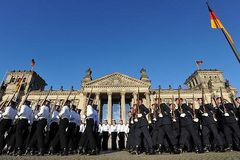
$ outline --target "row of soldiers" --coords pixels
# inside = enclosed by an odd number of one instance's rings
[[[42,106],[37,105],[33,111],[31,107],[31,102],[26,100],[17,112],[16,101],[11,101],[10,103],[0,115],[0,154],[4,153],[16,155],[21,155],[25,154],[38,155],[61,153],[61,155],[73,154],[77,152],[80,154],[95,154],[99,153],[101,149],[106,151],[108,148],[108,140],[111,136],[112,151],[117,149],[117,140],[120,151],[121,150],[125,149],[125,138],[128,131],[128,126],[124,124],[121,119],[118,125],[115,120],[112,121],[112,125],[108,125],[106,119],[102,125],[98,121],[98,114],[97,105],[93,105],[91,99],[86,111],[86,115],[81,121],[81,109],[76,109],[76,105],[71,105],[71,101],[67,100],[62,108],[60,106],[56,105],[52,111],[50,108],[50,101],[45,100]]]
[[[240,151],[240,132],[238,119],[240,118],[240,97],[236,98],[234,103],[224,103],[223,97],[214,98],[215,105],[211,104],[205,104],[203,98],[198,98],[197,101],[199,105],[199,109],[196,109],[194,103],[184,103],[182,98],[176,98],[174,103],[168,104],[162,102],[161,98],[156,98],[154,103],[150,109],[144,106],[140,98],[138,104],[133,105],[129,114],[129,131],[127,143],[127,147],[130,153],[137,154],[144,152],[148,154],[167,152],[171,152],[178,154],[184,151],[190,152],[195,151],[196,153],[200,153],[212,151],[222,152],[235,150]]]

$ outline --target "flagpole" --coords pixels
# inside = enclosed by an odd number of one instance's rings
[[[229,38],[223,28],[225,27],[221,28],[223,27],[219,27],[220,25],[216,19],[214,17],[213,19],[215,23],[215,25],[216,23],[218,27],[222,29],[221,30],[229,44],[231,48],[234,53],[234,54],[240,64],[240,55],[236,48],[235,47],[230,41]],[[208,2],[206,2],[207,6],[208,6],[209,10],[211,10],[209,5]],[[212,15],[211,11],[210,14]]]
[[[221,28],[221,30],[229,44],[231,48],[234,53],[234,54],[240,64],[240,55],[235,46],[232,44],[227,36],[225,31]]]

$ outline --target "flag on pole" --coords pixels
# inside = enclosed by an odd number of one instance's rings
[[[35,60],[33,59],[32,58],[31,65],[33,68],[36,64]]]
[[[32,59],[31,62],[31,68],[32,66],[31,70],[33,71],[34,67],[35,67],[36,63],[34,59]]]
[[[207,2],[207,6],[210,14],[211,28],[216,29],[221,29],[222,32],[227,40],[239,63],[240,63],[240,55],[236,48],[235,49],[234,42],[231,36],[228,32],[227,30],[223,25],[216,15],[214,11],[210,8],[209,4]]]
[[[203,61],[202,60],[198,60],[195,62],[198,70],[200,69],[200,65],[204,64],[203,63]]]

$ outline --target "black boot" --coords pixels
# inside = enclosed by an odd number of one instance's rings
[[[149,155],[151,155],[155,154],[155,152],[153,148],[150,148],[149,151]]]
[[[50,147],[48,153],[48,155],[53,155],[54,153],[54,148],[52,147]]]
[[[158,154],[162,154],[163,152],[163,148],[162,144],[159,144],[158,147],[157,151],[156,151]]]
[[[67,149],[65,148],[64,147],[61,153],[61,156],[65,156],[68,155]]]
[[[135,149],[130,153],[138,155],[140,154],[139,149],[138,145],[137,147],[136,145]]]
[[[203,153],[203,151],[200,146],[196,146],[195,149],[195,153]]]
[[[210,146],[209,145],[205,145],[205,147],[203,149],[204,152],[207,153],[210,151]]]
[[[225,148],[225,151],[229,151],[232,152],[233,151],[232,144],[230,144],[226,147],[228,148]]]
[[[42,148],[40,148],[38,154],[38,156],[44,156],[44,149]]]
[[[225,152],[224,148],[221,144],[221,146],[218,146],[218,151],[221,152]]]
[[[180,152],[179,148],[175,145],[173,147],[173,153],[176,154],[180,154]]]

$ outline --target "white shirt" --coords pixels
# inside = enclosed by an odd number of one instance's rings
[[[38,119],[44,119],[49,120],[50,116],[50,110],[48,106],[43,105],[43,106],[40,107],[40,110],[38,114],[37,113]]]
[[[125,130],[126,126],[124,124],[120,125],[122,124],[118,124],[117,126],[117,130],[118,134],[120,132],[125,132]]]
[[[8,106],[8,108],[7,106],[5,110],[3,114],[2,112],[2,115],[3,119],[11,119],[13,122],[17,114],[17,110],[14,108],[10,106]]]
[[[86,127],[85,124],[80,124],[79,132],[83,133],[84,132]]]
[[[62,119],[67,118],[69,121],[70,117],[70,110],[68,106],[64,106],[61,110],[59,114],[59,115]]]
[[[79,126],[80,124],[80,116],[76,111],[72,110],[70,112],[70,118],[69,122],[74,123]]]
[[[29,124],[32,124],[33,118],[33,113],[32,109],[28,106],[26,105],[22,105],[20,110],[18,114],[18,115],[20,119],[27,119]]]
[[[111,125],[110,127],[110,131],[108,132],[112,133],[113,132],[117,132],[117,125]]]
[[[110,126],[108,124],[106,125],[107,124],[102,124],[101,131],[104,132],[109,132],[110,130]]]
[[[94,110],[92,106],[90,105],[88,105],[87,108],[87,118],[91,118],[94,119],[95,115],[94,114]]]
[[[59,112],[55,110],[55,112],[54,110],[51,116],[51,123],[54,122],[59,123]]]
[[[101,133],[102,133],[102,125],[100,123],[98,126],[98,132]]]
[[[129,125],[127,123],[125,126],[125,132],[126,134],[129,133]]]

